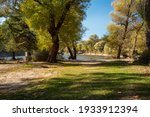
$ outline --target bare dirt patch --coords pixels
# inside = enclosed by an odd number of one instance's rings
[[[40,65],[39,65],[35,67],[29,67],[23,64],[0,64],[0,91],[3,90],[3,91],[5,90],[9,90],[17,88],[24,85],[27,85],[31,80],[36,79],[49,77],[55,74],[57,74],[57,71],[52,71],[50,67],[48,66],[44,67],[40,67]]]

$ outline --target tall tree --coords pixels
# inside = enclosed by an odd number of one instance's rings
[[[13,50],[12,48],[13,46],[9,46],[9,44],[12,45],[17,44],[18,49],[21,49],[26,51],[30,51],[36,48],[36,42],[35,35],[31,30],[30,32],[29,28],[25,22],[22,16],[22,14],[20,10],[20,4],[21,4],[23,0],[3,0],[2,2],[1,0],[0,11],[1,16],[6,18],[6,21],[4,23],[5,27],[4,29],[7,33],[9,35],[5,35],[6,38],[9,39],[10,37],[10,42],[8,41],[8,46],[7,48],[11,47],[10,51],[11,50]],[[14,45],[14,50],[15,50],[15,46]],[[15,43],[12,43],[13,42]]]
[[[52,47],[50,50],[49,56],[48,59],[49,62],[53,63],[57,62],[57,61],[56,57],[59,49],[59,45],[60,41],[59,36],[61,28],[62,28],[67,16],[71,14],[77,12],[75,13],[83,12],[86,7],[87,7],[87,2],[88,4],[89,0],[52,0],[25,0],[23,4],[22,5],[22,12],[23,12],[27,22],[28,22],[29,26],[34,30],[41,29],[45,28],[44,29],[48,30],[52,40]],[[71,11],[76,11],[74,12]]]
[[[116,52],[112,54],[115,54],[116,58],[118,57],[118,53],[120,53],[120,49],[118,49],[121,45],[123,43],[122,36],[120,36],[124,34],[123,33],[124,28],[122,26],[114,24],[109,24],[111,25],[108,25],[107,29],[109,33],[107,41],[107,44],[109,47],[110,48],[114,51]]]
[[[77,50],[76,49],[77,41],[80,41],[82,36],[85,31],[85,29],[82,24],[83,23],[81,23],[84,18],[84,12],[78,12],[78,14],[74,12],[74,13],[71,14],[67,16],[63,26],[62,27],[60,31],[59,38],[60,36],[60,42],[66,47],[67,47],[69,54],[70,52],[70,57],[68,58],[72,59],[76,59]]]
[[[104,51],[104,48],[107,41],[108,37],[109,36],[105,35],[100,39],[101,40],[97,42],[94,46],[94,48],[100,52],[101,53],[105,52]]]
[[[131,52],[131,58],[134,58],[136,53],[136,49],[139,33],[140,35],[140,31],[142,31],[144,23],[145,22],[141,22],[137,23],[134,27],[134,30],[133,31],[135,32],[135,36],[133,42],[133,46]]]
[[[88,47],[88,49],[90,53],[90,54],[94,52],[96,52],[96,49],[95,51],[94,45],[99,41],[99,37],[95,34],[94,34],[90,36],[88,40],[86,40],[86,43]]]
[[[121,40],[122,40],[122,41],[119,46],[118,49],[118,53],[117,58],[121,58],[120,57],[122,50],[122,48],[127,37],[128,33],[130,30],[130,24],[133,22],[131,22],[133,15],[134,17],[135,9],[135,4],[136,4],[135,0],[115,0],[112,5],[113,5],[114,9],[114,12],[111,14],[112,16],[113,21],[118,25],[120,25],[124,28]]]
[[[143,18],[145,22],[146,32],[146,41],[147,49],[149,49],[150,51],[150,17],[149,13],[150,9],[150,0],[137,0],[139,4],[138,5],[138,9],[137,7],[139,14],[140,12],[141,17]]]
[[[144,13],[144,17],[146,25],[146,44],[149,51],[150,49],[150,13],[149,15],[150,7],[150,0],[145,0],[144,10],[145,8]]]
[[[137,0],[139,4],[138,7],[138,11],[143,19],[144,19],[146,31],[146,47],[145,52],[144,50],[142,57],[141,55],[141,59],[144,59],[140,61],[145,64],[149,64],[150,62],[150,17],[149,13],[150,9],[150,0]]]

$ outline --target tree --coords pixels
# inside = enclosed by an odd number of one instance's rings
[[[97,42],[94,46],[95,49],[101,53],[105,52],[104,51],[104,48],[107,41],[108,37],[109,36],[105,35],[100,39],[101,40]]]
[[[86,47],[85,42],[86,41],[79,41],[77,44],[77,49],[79,54],[84,53],[88,52],[87,51],[85,45]]]
[[[87,41],[86,39],[86,43],[88,47],[89,52],[92,53],[96,51],[94,47],[95,44],[99,41],[99,37],[95,34],[93,35],[91,35]]]
[[[143,19],[144,19],[146,31],[146,48],[141,57],[142,60],[140,61],[145,64],[149,64],[150,60],[150,17],[149,13],[150,9],[150,0],[138,0],[139,6],[138,7],[138,11]]]
[[[122,55],[125,57],[133,57],[137,58],[137,55],[142,53],[140,52],[143,51],[145,47],[145,37],[144,33],[145,33],[143,25],[142,27],[142,22],[141,22],[138,24],[134,25],[130,31],[127,35],[126,40],[124,40],[124,41],[122,39],[123,32],[124,28],[122,26],[114,24],[110,24],[107,29],[109,33],[108,32],[108,37],[106,43],[108,49],[109,47],[109,50],[111,50],[110,54],[115,54],[116,56],[114,57],[117,57],[119,52],[118,53],[119,49],[119,47],[122,42],[122,40],[124,43],[122,46]],[[134,54],[133,52],[134,50]],[[133,53],[133,56],[132,55]]]
[[[6,35],[4,35],[5,39],[7,40],[6,49],[8,51],[14,52],[13,53],[13,59],[15,59],[15,51],[20,50],[28,51],[30,54],[31,50],[36,49],[36,43],[35,34],[29,30],[29,28],[25,22],[20,11],[20,5],[22,2],[22,0],[3,0],[0,7],[1,8],[0,10],[1,16],[5,17],[6,19],[7,20],[3,23],[5,26],[5,28],[3,30],[5,31]]]
[[[136,6],[135,8],[136,1],[134,0],[115,0],[112,5],[113,5],[114,9],[114,11],[111,15],[114,22],[118,25],[122,26],[124,28],[123,31],[122,37],[120,39],[122,40],[120,44],[119,43],[118,52],[117,58],[121,58],[120,57],[122,50],[122,48],[127,37],[128,33],[130,30],[130,25],[132,22],[132,18],[135,14]]]
[[[144,23],[145,22],[140,22],[138,23],[134,26],[134,28],[135,36],[133,41],[133,45],[131,53],[131,58],[133,58],[137,55],[135,55],[136,53],[136,49],[139,33],[140,35],[140,31],[142,31]]]
[[[0,25],[0,51],[4,50],[4,40],[3,36],[2,25]]]
[[[64,26],[64,23],[66,19],[69,15],[73,13],[77,13],[84,12],[84,10],[87,6],[87,2],[88,4],[89,0],[50,0],[25,0],[23,4],[22,5],[22,11],[28,24],[31,29],[35,30],[44,29],[48,31],[51,37],[52,42],[52,46],[49,53],[48,60],[49,62],[53,63],[57,62],[57,60],[56,58],[59,48],[60,41],[59,36],[61,28]]]
[[[10,29],[9,29],[7,24],[5,23],[4,22],[1,26],[1,36],[3,41],[2,42],[2,49],[3,51],[7,51],[12,52],[12,59],[15,60],[15,52],[17,49],[17,45],[12,34]]]
[[[122,46],[121,49],[124,47],[121,45],[123,43],[122,36],[120,36],[124,34],[123,33],[124,28],[122,26],[114,24],[109,24],[111,25],[108,25],[107,29],[109,33],[108,37],[107,42],[108,47],[112,49],[112,51],[114,51],[113,55],[114,54],[116,54],[116,58],[118,58],[119,55],[120,57],[120,48],[119,50],[120,46]]]
[[[84,12],[80,12],[77,14],[78,13],[73,13],[66,17],[66,19],[63,26],[60,31],[60,36],[59,34],[61,44],[65,47],[67,47],[69,54],[70,52],[70,57],[68,58],[72,59],[76,59],[77,49],[76,50],[77,42],[80,41],[82,36],[85,31],[85,29],[82,24],[83,23],[81,23],[84,18]]]
[[[145,9],[144,14],[144,18],[146,26],[146,41],[147,49],[150,50],[150,17],[149,13],[150,9],[150,0],[145,0],[145,4],[144,9]]]

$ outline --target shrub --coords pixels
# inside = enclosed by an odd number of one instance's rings
[[[33,53],[32,57],[33,61],[46,61],[48,57],[49,52],[47,51],[37,51],[33,52]]]
[[[142,54],[139,59],[139,63],[142,64],[148,65],[150,62],[150,50],[146,49],[148,50],[145,50]]]

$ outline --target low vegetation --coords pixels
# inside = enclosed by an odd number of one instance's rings
[[[30,78],[26,77],[21,79],[24,83],[16,81],[12,83],[0,85],[0,99],[66,99],[122,99],[150,99],[150,68],[146,66],[135,65],[124,62],[119,62],[114,62],[76,62],[62,62],[58,64],[53,64],[53,65],[45,63],[39,63],[26,65],[22,65],[22,70],[33,70],[36,68],[43,69],[52,73],[52,75],[46,77]],[[8,71],[4,73],[6,74],[13,71]]]

